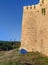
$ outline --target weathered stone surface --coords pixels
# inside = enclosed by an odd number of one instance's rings
[[[47,0],[43,3],[42,4],[42,0],[41,0],[39,4],[35,5],[35,7],[34,9],[34,5],[30,6],[24,6],[23,10],[23,14],[22,25],[22,32],[21,41],[21,45],[20,49],[24,48],[25,49],[29,52],[34,51],[38,51],[42,53],[43,53],[48,56],[48,6],[47,8],[48,3],[47,5],[48,1]],[[42,8],[45,8],[45,14],[43,13],[42,12]]]

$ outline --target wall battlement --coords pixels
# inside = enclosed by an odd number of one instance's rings
[[[42,7],[39,5],[34,5],[30,6],[24,6],[23,9],[27,11],[30,10],[30,11],[34,10],[38,10]]]
[[[34,5],[30,6],[24,6],[23,11],[26,12],[39,12],[45,15],[46,13],[46,9],[47,9],[44,5],[44,7],[40,5]]]
[[[22,8],[26,11],[30,11],[28,10],[32,11],[34,10],[35,11],[39,11],[43,8],[47,9],[48,7],[48,1],[46,0],[40,0],[40,2],[38,4],[30,6],[31,5],[27,6],[25,6]]]

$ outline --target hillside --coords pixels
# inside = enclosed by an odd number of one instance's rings
[[[19,53],[18,49],[13,49],[15,50],[5,51],[0,51],[0,65],[26,65],[28,63],[29,64],[30,63],[32,65],[48,65],[48,57],[45,56],[37,52],[33,53],[35,52],[28,53],[24,55]]]
[[[13,49],[8,50],[4,50],[0,51],[0,65],[29,65],[27,64],[32,65],[48,65],[48,57],[38,52],[27,52],[27,54],[21,54],[19,50],[20,44],[22,43],[19,42],[11,42],[5,41],[7,42],[3,41],[1,42],[0,43],[0,48],[3,48],[1,47],[7,48],[5,47],[10,48],[11,48],[11,45],[13,48]],[[15,45],[12,46],[12,43]],[[1,44],[3,44],[2,47],[1,46]]]
[[[19,42],[21,41],[0,41],[0,51],[7,51],[17,48],[19,48],[21,43]]]

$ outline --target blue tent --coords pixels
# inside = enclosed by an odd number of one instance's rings
[[[22,49],[18,51],[22,54],[26,54],[28,52],[24,49]]]

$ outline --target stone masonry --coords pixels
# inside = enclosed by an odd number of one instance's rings
[[[30,6],[24,6],[23,9],[23,13],[22,26],[22,32],[21,41],[21,45],[20,49],[25,49],[29,52],[35,51],[33,52],[37,51],[42,53],[48,56],[48,0],[40,0],[40,2],[38,4]]]

